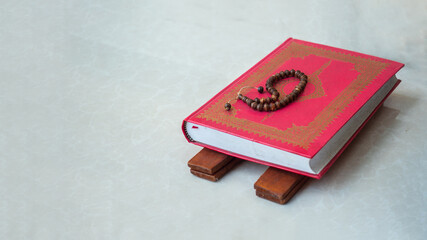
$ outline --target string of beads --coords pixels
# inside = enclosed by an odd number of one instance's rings
[[[290,103],[296,100],[299,95],[303,91],[307,84],[308,78],[304,73],[299,70],[286,70],[276,74],[272,75],[267,81],[265,87],[266,91],[272,95],[271,97],[263,98],[259,99],[259,98],[252,99],[248,97],[243,95],[239,92],[237,98],[243,101],[250,107],[255,110],[262,112],[263,111],[274,111],[280,109],[284,107]],[[273,86],[276,82],[283,79],[289,78],[292,77],[297,77],[300,81],[290,94],[286,95],[284,98],[280,99],[280,94]],[[231,110],[231,105],[228,101],[224,106],[227,111]],[[257,89],[259,93],[263,93],[264,89],[261,85]]]

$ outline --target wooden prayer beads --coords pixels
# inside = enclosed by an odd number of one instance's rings
[[[305,89],[308,79],[307,75],[299,70],[286,70],[276,74],[272,75],[267,81],[265,86],[265,90],[273,96],[259,99],[258,98],[252,99],[243,95],[239,92],[237,98],[243,101],[250,107],[255,110],[260,111],[275,111],[284,107],[290,103],[296,100],[300,93]],[[286,95],[284,98],[280,99],[280,94],[273,86],[277,81],[288,78],[290,77],[297,77],[300,81],[299,83],[290,94]],[[227,111],[231,110],[231,105],[228,101],[224,106]],[[259,93],[263,93],[264,89],[261,85],[257,89]]]

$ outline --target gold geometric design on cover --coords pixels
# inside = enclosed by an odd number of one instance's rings
[[[364,88],[366,88],[376,76],[382,72],[389,64],[376,60],[360,56],[355,56],[350,53],[343,53],[325,49],[296,42],[292,42],[288,45],[281,49],[266,62],[254,69],[238,81],[232,84],[222,95],[219,99],[213,102],[195,116],[197,118],[205,119],[228,127],[247,132],[263,137],[300,147],[307,150],[312,142],[316,139],[339,114],[343,112],[346,108]],[[276,69],[283,63],[292,58],[303,58],[311,54],[339,61],[352,63],[355,71],[359,73],[356,78],[311,121],[305,126],[298,126],[294,124],[285,130],[236,117],[236,111],[233,107],[229,112],[224,111],[224,104],[230,99],[234,98],[239,90],[244,86],[256,86],[261,80],[273,74]],[[321,96],[320,92],[314,96]]]

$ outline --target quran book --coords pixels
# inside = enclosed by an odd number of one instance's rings
[[[395,75],[405,64],[351,51],[290,38],[214,96],[184,120],[182,126],[183,133],[190,143],[209,148],[239,158],[317,178],[321,178],[380,106],[400,82]],[[294,102],[279,110],[268,112],[260,112],[253,109],[241,100],[233,100],[231,110],[226,111],[223,106],[231,99],[235,99],[239,91],[246,86],[255,87],[245,89],[243,94],[251,98],[266,98],[271,96],[269,92],[260,93],[255,89],[259,86],[264,86],[269,77],[283,71],[292,69],[299,70],[308,76],[308,81],[304,90]],[[290,93],[299,82],[298,78],[286,78],[275,83],[275,87],[283,97]]]

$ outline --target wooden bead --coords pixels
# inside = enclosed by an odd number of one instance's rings
[[[305,84],[301,84],[300,87],[302,92],[305,88],[307,86]]]
[[[280,74],[280,78],[282,79],[285,78],[285,74],[282,70],[279,74]]]
[[[265,103],[263,107],[264,112],[265,111],[269,111],[269,104],[267,103]]]
[[[294,92],[293,92],[289,95],[291,95],[291,100],[294,101],[296,100],[297,94]]]
[[[276,101],[275,103],[276,109],[280,109],[282,105],[281,105],[280,101]]]
[[[256,109],[257,105],[257,104],[254,100],[251,104],[251,108],[254,109]]]
[[[247,105],[250,106],[251,106],[251,105],[253,101],[253,100],[248,98],[246,101]]]
[[[291,77],[295,77],[295,70],[293,69],[290,70],[290,75]]]
[[[307,80],[309,78],[305,75],[302,75],[300,79],[303,80]]]
[[[272,77],[274,82],[278,80],[276,74],[273,74]]]
[[[261,104],[264,104],[265,102],[265,98],[261,98],[260,101]]]
[[[278,95],[274,93],[277,92],[278,92],[276,88],[275,90],[274,86],[271,90],[271,94],[274,95]]]
[[[262,86],[259,86],[257,89],[259,93],[263,93],[263,89],[264,90]]]
[[[296,93],[295,91],[294,96],[294,100],[293,98],[294,101],[297,100],[299,93],[300,92]]]
[[[263,104],[262,103],[258,103],[257,108],[258,111],[263,111]]]
[[[272,95],[272,97],[271,97],[273,101],[277,101],[278,97],[276,95]]]
[[[288,103],[286,99],[288,98],[285,98],[279,101],[282,107],[286,106]]]
[[[226,103],[224,106],[227,111],[229,111],[231,108],[231,104],[230,103]]]
[[[239,94],[238,97],[238,99],[242,100],[243,99],[243,95],[241,94]]]
[[[285,70],[284,73],[285,73],[285,77],[289,77],[290,75],[290,71],[289,70]]]
[[[255,98],[254,100],[256,103],[260,103],[260,99],[259,98]]]
[[[269,97],[265,99],[265,103],[269,104],[271,102],[271,98]]]
[[[270,111],[275,111],[276,109],[276,105],[274,103],[270,103],[269,105]]]

